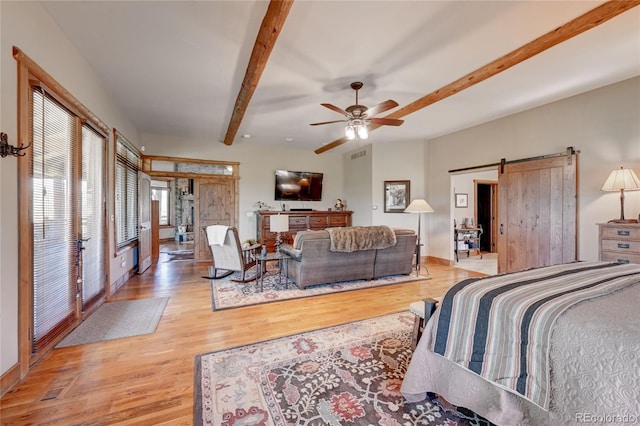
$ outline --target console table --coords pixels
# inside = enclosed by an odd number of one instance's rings
[[[351,226],[351,221],[352,211],[256,211],[257,227],[256,238],[262,244],[267,246],[268,251],[275,251],[276,233],[270,232],[270,217],[279,214],[288,216],[289,220],[289,231],[281,234],[283,242],[291,244],[297,232],[305,230],[322,230],[329,227],[340,227]]]

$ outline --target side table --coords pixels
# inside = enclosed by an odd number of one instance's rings
[[[264,256],[257,254],[253,256],[257,263],[258,271],[258,280],[260,287],[260,292],[263,292],[263,286],[264,276],[266,273],[266,267],[269,261],[279,261],[278,272],[278,283],[282,284],[283,271],[285,276],[284,280],[285,288],[288,288],[289,281],[288,274],[288,265],[290,256],[281,252],[272,252]]]

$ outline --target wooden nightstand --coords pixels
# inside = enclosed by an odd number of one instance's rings
[[[618,261],[624,263],[636,263],[640,264],[640,224],[635,223],[629,224],[608,223],[604,224],[598,224],[599,228],[599,259],[602,261]]]

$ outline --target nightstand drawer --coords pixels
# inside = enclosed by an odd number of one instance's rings
[[[640,241],[640,229],[637,225],[633,226],[625,226],[605,225],[601,225],[601,239],[625,240],[629,239],[632,240],[636,240]]]
[[[636,254],[615,252],[602,251],[600,260],[603,261],[640,264],[640,254]]]
[[[626,240],[607,240],[603,239],[601,243],[601,250],[605,251],[628,252],[632,254],[640,254],[640,241]]]

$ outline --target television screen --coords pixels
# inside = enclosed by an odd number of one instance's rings
[[[276,170],[275,175],[275,201],[282,201],[287,200],[292,201],[321,201],[323,173],[294,171],[280,170]]]

